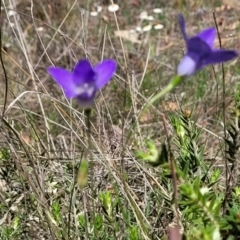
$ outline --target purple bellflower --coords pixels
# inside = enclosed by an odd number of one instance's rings
[[[116,70],[117,66],[116,61],[109,59],[107,59],[96,65],[97,66],[92,67],[88,60],[81,60],[77,63],[72,72],[62,68],[56,67],[50,67],[47,69],[49,73],[59,86],[61,86],[63,89],[67,98],[71,99],[72,98],[77,98],[81,106],[87,108],[91,107],[93,105],[95,96],[98,91],[106,84],[107,84],[114,74]]]
[[[186,33],[185,24],[185,20],[182,14],[179,14],[178,18],[181,31],[186,45],[187,51],[185,55],[178,66],[177,72],[179,76],[191,76],[197,71],[208,65],[220,63],[231,60],[238,56],[238,54],[236,51],[230,50],[214,49],[214,41],[216,34],[216,28],[209,28],[205,29],[199,33],[195,36],[189,38]]]

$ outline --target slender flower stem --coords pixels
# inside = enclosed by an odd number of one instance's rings
[[[163,89],[163,90],[151,98],[148,102],[143,109],[141,113],[142,114],[148,110],[153,104],[154,103],[166,94],[170,92],[172,90],[182,82],[184,78],[182,76],[178,76],[178,75],[174,77],[173,77],[169,84],[164,88]]]
[[[170,92],[184,80],[184,76],[180,76],[176,75],[178,76],[173,77],[169,83],[166,87],[162,89],[162,91],[157,94],[150,99],[144,107],[142,111],[139,115],[138,117],[140,118],[141,114],[145,113],[153,104],[166,94]],[[178,198],[177,181],[176,170],[173,155],[171,151],[170,144],[170,142],[168,134],[167,135],[168,143],[170,154],[170,169],[172,176],[174,192],[173,201],[174,199],[176,215],[178,227],[180,226],[180,220],[178,212]],[[165,118],[163,118],[164,126],[165,124],[166,134],[167,132]],[[134,129],[136,125],[136,122],[133,127]]]
[[[88,142],[86,152],[85,158],[88,159],[88,173],[90,184],[90,188],[92,192],[91,197],[92,195],[92,199],[91,206],[92,204],[91,218],[93,222],[95,236],[97,236],[96,228],[94,224],[95,218],[95,205],[94,201],[95,197],[94,186],[94,165],[93,158],[91,158],[91,151],[92,147],[91,140],[91,120],[90,122],[91,114],[91,109],[85,109],[84,112],[86,117],[87,135]]]
[[[140,118],[154,103],[166,94],[168,93],[181,83],[184,79],[184,77],[182,76],[178,76],[173,77],[168,85],[160,92],[151,98],[146,104],[143,108],[141,112],[139,114],[137,118],[140,119]],[[132,133],[136,127],[136,124],[138,120],[137,120],[133,123],[132,127],[132,131],[129,131],[128,135],[126,136],[126,140],[125,144],[126,146],[128,142],[132,134]]]
[[[87,132],[87,136],[88,142],[85,157],[85,159],[88,159],[88,174],[90,177],[90,187],[93,192],[94,187],[93,184],[93,176],[94,172],[93,167],[93,161],[91,160],[89,160],[91,147],[91,123],[90,119],[91,115],[91,109],[85,109],[84,112],[86,119]]]

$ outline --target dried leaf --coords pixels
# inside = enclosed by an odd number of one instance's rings
[[[132,42],[133,43],[140,43],[142,42],[138,39],[139,35],[138,33],[133,30],[118,30],[120,31],[116,31],[114,32],[115,36],[117,36]]]

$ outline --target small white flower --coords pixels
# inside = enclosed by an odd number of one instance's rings
[[[90,15],[94,17],[98,15],[98,12],[94,11],[89,13],[91,14]]]
[[[98,13],[102,11],[102,6],[97,5],[99,6],[97,6],[97,11]]]
[[[144,11],[140,13],[139,18],[143,20],[147,19],[148,17],[148,13],[145,11]]]
[[[138,28],[137,26],[135,30],[138,32],[142,33],[143,31],[143,30],[139,25]]]
[[[157,30],[163,29],[164,27],[162,24],[158,24],[154,26],[154,29]]]
[[[142,32],[147,32],[151,30],[152,29],[152,25],[149,24],[149,25],[144,26],[142,30],[144,31]]]
[[[111,12],[115,12],[119,10],[119,6],[116,4],[111,4],[110,6],[109,4],[108,10]]]
[[[45,29],[43,27],[39,27],[35,29],[39,32],[41,32]]]
[[[148,16],[146,19],[146,20],[151,21],[155,20],[154,19],[154,17],[152,16]]]
[[[157,8],[153,9],[153,12],[156,13],[162,13],[163,11],[163,10],[159,8]]]

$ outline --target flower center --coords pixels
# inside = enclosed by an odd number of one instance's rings
[[[95,87],[94,84],[85,83],[81,85],[76,88],[76,94],[79,95],[87,95],[87,97],[92,97],[95,91]]]
[[[178,66],[178,67],[177,71],[179,76],[189,76],[193,74],[196,70],[196,63],[192,58],[187,55],[185,56],[184,56],[182,60]]]

